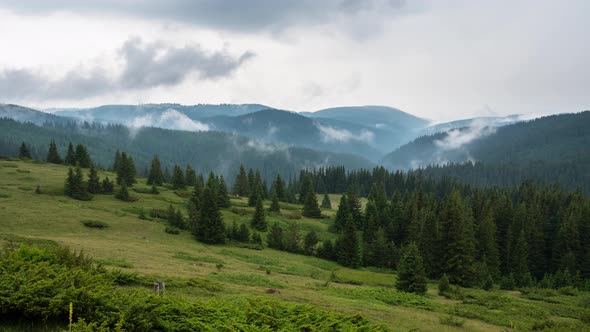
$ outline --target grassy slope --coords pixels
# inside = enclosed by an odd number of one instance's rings
[[[392,272],[366,269],[352,270],[324,260],[267,249],[261,251],[244,248],[234,245],[206,245],[196,242],[187,231],[174,236],[164,232],[164,222],[157,220],[140,220],[137,215],[138,209],[167,208],[170,203],[184,210],[185,200],[170,190],[165,190],[159,195],[132,193],[140,199],[132,203],[118,201],[112,196],[98,195],[90,202],[77,201],[63,196],[63,182],[68,169],[63,166],[30,162],[0,160],[0,242],[21,237],[51,240],[85,252],[107,265],[139,273],[143,280],[166,280],[168,295],[191,299],[198,296],[222,298],[251,295],[272,296],[285,301],[313,304],[325,309],[352,314],[361,313],[372,320],[386,324],[396,331],[405,331],[415,328],[425,331],[491,331],[500,330],[512,324],[531,326],[541,316],[560,320],[573,318],[566,308],[576,306],[579,301],[576,297],[557,296],[552,300],[558,304],[528,300],[515,293],[496,292],[511,305],[491,308],[448,300],[437,295],[433,283],[426,297],[408,296],[392,290],[396,278]],[[453,304],[470,317],[462,328],[441,325],[439,321]],[[316,229],[322,239],[334,236],[326,230],[332,219],[318,220],[296,219],[302,230]],[[282,216],[269,216],[268,221],[287,222],[287,215],[298,215],[299,206],[284,204]],[[251,216],[241,216],[228,210],[223,212],[227,225],[233,221],[248,222]],[[91,229],[82,225],[81,220],[100,220],[110,225],[105,229]],[[251,211],[244,200],[232,199],[232,206]],[[268,295],[264,292],[271,287],[281,289],[281,295]],[[488,296],[486,292],[471,290],[470,294],[477,297]],[[333,272],[343,283],[328,282]],[[135,188],[147,188],[143,178]],[[40,185],[42,194],[34,194],[35,185]],[[100,176],[114,178],[113,174],[100,172]],[[337,206],[338,196],[332,196],[333,207]],[[335,211],[324,211],[330,216]]]

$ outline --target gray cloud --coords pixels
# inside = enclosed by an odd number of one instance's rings
[[[196,25],[241,32],[248,32],[264,30],[276,31],[292,25],[305,24],[322,24],[344,16],[349,17],[363,14],[369,12],[374,12],[383,15],[399,12],[405,5],[405,0],[280,0],[254,0],[246,1],[238,0],[230,1],[208,0],[138,0],[134,1],[126,0],[87,0],[83,1],[75,0],[1,0],[0,8],[5,8],[19,13],[32,14],[44,14],[50,12],[77,12],[87,14],[103,13],[168,21],[178,21]]]
[[[83,68],[75,68],[68,71],[60,78],[54,79],[35,69],[5,69],[0,71],[0,98],[41,100],[46,99],[62,99],[81,98],[97,96],[117,90],[134,90],[150,88],[161,86],[174,86],[180,84],[188,77],[195,74],[202,80],[213,80],[231,76],[235,70],[248,60],[255,56],[253,52],[248,51],[237,57],[232,56],[224,50],[211,53],[204,50],[199,46],[187,46],[179,48],[169,47],[161,43],[145,43],[139,38],[133,38],[126,41],[118,53],[124,64],[122,71],[114,77],[110,77],[104,74],[110,70],[98,66],[87,70]]]

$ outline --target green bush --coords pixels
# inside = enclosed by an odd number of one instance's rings
[[[166,226],[165,228],[165,232],[169,234],[173,234],[176,235],[180,233],[180,229],[174,226]]]
[[[82,220],[81,223],[85,226],[91,228],[103,229],[109,227],[107,223],[101,221],[93,220]]]

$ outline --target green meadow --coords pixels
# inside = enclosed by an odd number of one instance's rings
[[[431,281],[427,294],[422,296],[400,292],[395,289],[396,271],[369,268],[349,269],[327,260],[268,249],[258,250],[252,246],[229,242],[223,245],[207,245],[197,242],[187,230],[174,235],[164,232],[167,222],[155,216],[159,210],[166,210],[171,204],[186,214],[186,198],[191,192],[160,188],[159,195],[152,195],[143,178],[129,190],[138,200],[124,203],[111,195],[95,195],[91,201],[79,201],[63,196],[63,190],[67,167],[32,161],[0,160],[0,241],[4,246],[16,247],[22,244],[50,248],[59,245],[83,252],[108,269],[119,270],[136,276],[136,282],[124,287],[151,289],[152,281],[161,280],[166,282],[166,297],[192,301],[210,300],[230,303],[251,298],[268,298],[282,303],[311,305],[320,310],[348,315],[361,315],[371,322],[395,331],[590,331],[590,293],[574,290],[567,292],[541,289],[514,291],[467,289],[458,290],[456,297],[447,298],[438,295],[436,280]],[[303,234],[314,229],[322,240],[335,237],[329,230],[339,199],[339,195],[330,195],[333,210],[323,211],[324,219],[308,219],[301,216],[301,206],[281,203],[281,214],[267,214],[268,224],[295,221]],[[232,207],[222,211],[227,228],[234,222],[248,224],[254,211],[247,205],[247,199],[231,198]],[[0,329],[22,331],[25,327],[3,325]],[[116,174],[100,171],[99,176],[114,179]],[[281,293],[268,293],[270,288],[277,289]],[[139,219],[142,209],[147,217]],[[38,185],[41,193],[35,193]]]

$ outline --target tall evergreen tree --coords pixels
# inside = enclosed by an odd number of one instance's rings
[[[396,288],[401,291],[421,294],[425,294],[427,289],[427,284],[426,273],[423,264],[422,258],[416,244],[412,242],[406,246],[398,267],[398,277],[396,283]]]
[[[271,204],[269,210],[269,211],[273,212],[280,213],[280,208],[278,195],[274,189],[271,194]]]
[[[86,185],[84,182],[84,177],[81,169],[79,165],[77,165],[74,172],[70,167],[66,181],[64,192],[66,195],[79,200],[88,200],[92,198],[88,193]]]
[[[158,156],[154,155],[153,159],[152,159],[150,168],[148,173],[147,184],[150,185],[162,186],[164,181],[164,176],[161,169],[161,164]]]
[[[220,176],[218,191],[218,203],[220,207],[225,208],[229,208],[231,204],[230,203],[230,199],[228,193],[227,186],[224,179],[223,175]]]
[[[298,253],[302,251],[301,244],[301,238],[298,225],[295,221],[291,220],[288,224],[285,234],[285,243],[284,241],[286,251],[294,253]]]
[[[315,193],[312,189],[312,191],[307,191],[305,199],[303,208],[302,215],[309,218],[321,218],[321,211],[318,205],[317,198]]]
[[[101,192],[102,191],[100,179],[97,172],[96,168],[93,163],[92,165],[91,163],[90,168],[88,175],[88,183],[87,187],[88,191],[89,192],[93,194],[97,194]]]
[[[285,190],[285,185],[280,175],[277,175],[277,176],[272,185],[272,190],[275,191],[279,201],[286,202],[287,198]]]
[[[351,187],[347,193],[348,203],[348,207],[351,214],[352,219],[357,229],[363,229],[363,224],[362,205],[358,197],[356,192]]]
[[[361,262],[361,250],[355,224],[352,219],[349,213],[345,217],[346,220],[344,229],[337,242],[335,250],[338,256],[338,263],[344,266],[355,268],[359,266]]]
[[[284,250],[284,239],[283,230],[279,225],[279,224],[275,222],[271,226],[269,231],[267,235],[267,243],[269,248],[271,248],[279,250]]]
[[[233,194],[240,197],[249,197],[250,193],[250,188],[248,180],[248,177],[245,171],[243,164],[240,164],[240,167],[238,175],[236,177],[232,191]]]
[[[119,150],[117,149],[113,160],[112,169],[113,172],[117,173],[119,172],[119,168],[121,161],[121,154]],[[69,149],[68,152],[69,154]]]
[[[478,255],[479,260],[485,263],[492,277],[497,279],[500,275],[500,260],[496,237],[497,232],[496,225],[490,210],[487,209],[481,213],[480,218],[478,231],[477,235],[479,252]]]
[[[31,155],[29,147],[23,141],[19,149],[19,158],[22,159],[31,159]]]
[[[465,213],[463,204],[458,190],[454,190],[444,201],[441,216],[441,242],[444,254],[444,272],[448,275],[451,282],[464,286],[469,286],[474,280],[475,275],[474,256],[474,243],[472,230]]]
[[[108,177],[104,177],[106,178],[102,181],[102,193],[106,194],[110,194],[114,192],[114,185],[112,181],[110,181]]]
[[[213,188],[206,186],[203,191],[202,198],[202,202],[200,210],[200,217],[196,229],[196,236],[199,241],[211,244],[225,243],[225,228],[222,217],[217,204],[217,195]]]
[[[173,169],[172,178],[171,182],[174,189],[182,189],[186,188],[186,185],[183,171],[179,165],[175,165]]]
[[[305,255],[311,256],[315,255],[316,248],[318,243],[319,243],[319,238],[317,234],[314,230],[312,230],[306,234],[303,241],[303,251]]]
[[[126,152],[122,152],[119,156],[119,160],[116,165],[117,169],[116,174],[117,172],[117,184],[122,184],[124,181],[127,186],[132,186],[136,181],[136,170],[134,162],[131,156],[127,156]]]
[[[325,193],[321,204],[321,208],[324,209],[332,209],[331,204],[330,198],[329,197],[326,191]]]
[[[53,139],[50,143],[46,160],[50,163],[58,164],[62,164],[63,162],[58,152],[56,144],[54,140]]]
[[[67,166],[68,165],[74,166],[76,163],[76,158],[73,146],[71,142],[70,142],[68,146],[67,153],[64,162]]]
[[[305,204],[305,202],[309,194],[309,193],[313,193],[315,195],[312,179],[310,175],[306,175],[303,180],[303,181],[299,195],[299,204]],[[317,202],[316,200],[316,204],[317,206]]]
[[[344,230],[347,219],[350,215],[350,212],[348,203],[348,199],[346,195],[342,195],[339,203],[337,212],[336,213],[334,226],[336,231],[340,231]]]
[[[186,166],[185,175],[185,185],[189,187],[193,187],[196,184],[197,180],[196,172],[192,169],[193,168],[189,165]]]
[[[124,201],[130,201],[130,197],[127,186],[126,182],[123,181],[120,186],[120,189],[115,196],[118,199]]]
[[[79,145],[76,145],[75,154],[76,163],[77,163],[83,168],[89,168],[92,162],[88,152],[85,146],[81,144],[77,144]]]
[[[251,221],[251,224],[253,228],[259,231],[266,231],[267,227],[264,208],[263,207],[263,200],[261,196],[260,195],[256,201],[256,205],[255,212]]]

